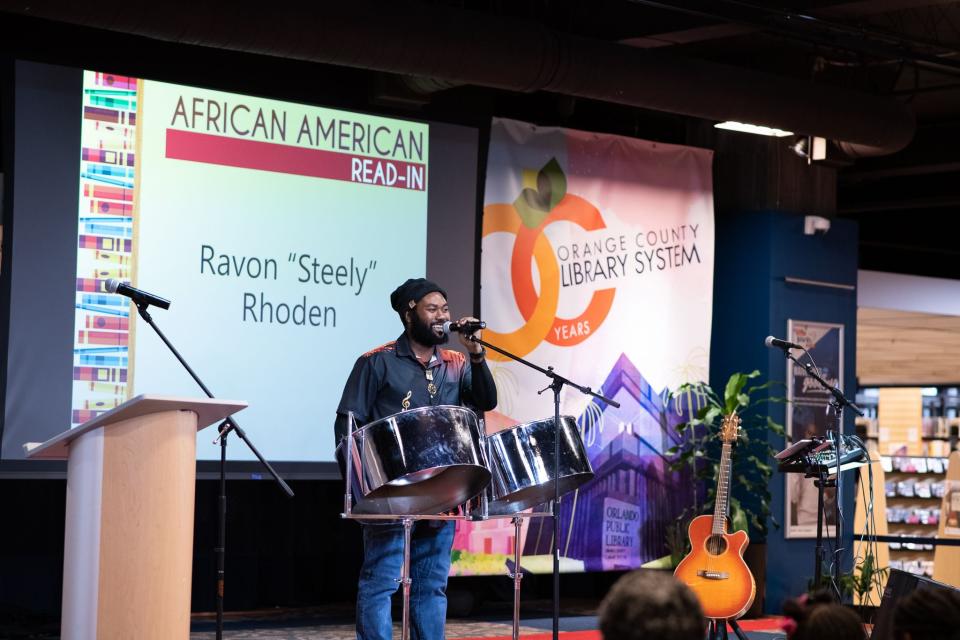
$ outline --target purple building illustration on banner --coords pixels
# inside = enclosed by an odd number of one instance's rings
[[[686,418],[667,408],[660,394],[654,391],[629,359],[621,354],[602,387],[601,394],[619,401],[619,410],[595,400],[578,419],[595,477],[576,492],[561,498],[559,547],[561,556],[582,561],[586,571],[601,571],[635,568],[669,553],[665,545],[667,531],[685,506],[692,503],[693,483],[689,475],[670,471],[666,451],[676,443],[675,426]],[[530,524],[523,551],[524,555],[551,554],[552,520],[543,518]]]

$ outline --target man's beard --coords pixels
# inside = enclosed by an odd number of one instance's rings
[[[445,344],[448,340],[448,336],[443,333],[439,335],[433,331],[432,326],[424,322],[417,315],[413,314],[410,328],[412,337],[419,343],[425,345],[434,345]]]

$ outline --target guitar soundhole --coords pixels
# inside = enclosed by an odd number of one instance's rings
[[[707,540],[706,547],[708,552],[712,555],[721,555],[727,550],[727,543],[724,537],[719,535],[711,535]]]

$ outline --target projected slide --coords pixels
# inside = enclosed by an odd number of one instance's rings
[[[193,397],[203,395],[151,329],[123,297],[104,292],[107,278],[116,278],[172,301],[169,310],[150,309],[154,320],[218,397],[250,401],[250,407],[236,417],[266,457],[276,461],[333,460],[332,420],[343,384],[357,355],[399,334],[402,326],[388,304],[389,292],[406,277],[424,276],[426,266],[428,125],[87,71],[84,82],[72,416],[75,425],[142,392]],[[198,439],[198,458],[209,459],[220,455],[207,434]],[[234,446],[230,459],[251,458],[245,447]]]

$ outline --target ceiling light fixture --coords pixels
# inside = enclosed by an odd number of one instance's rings
[[[714,124],[716,128],[768,136],[783,137],[794,135],[792,132],[764,126],[731,121]]]
[[[827,142],[825,138],[810,136],[800,136],[789,148],[797,155],[806,159],[808,164],[817,161],[825,160],[827,156]]]

